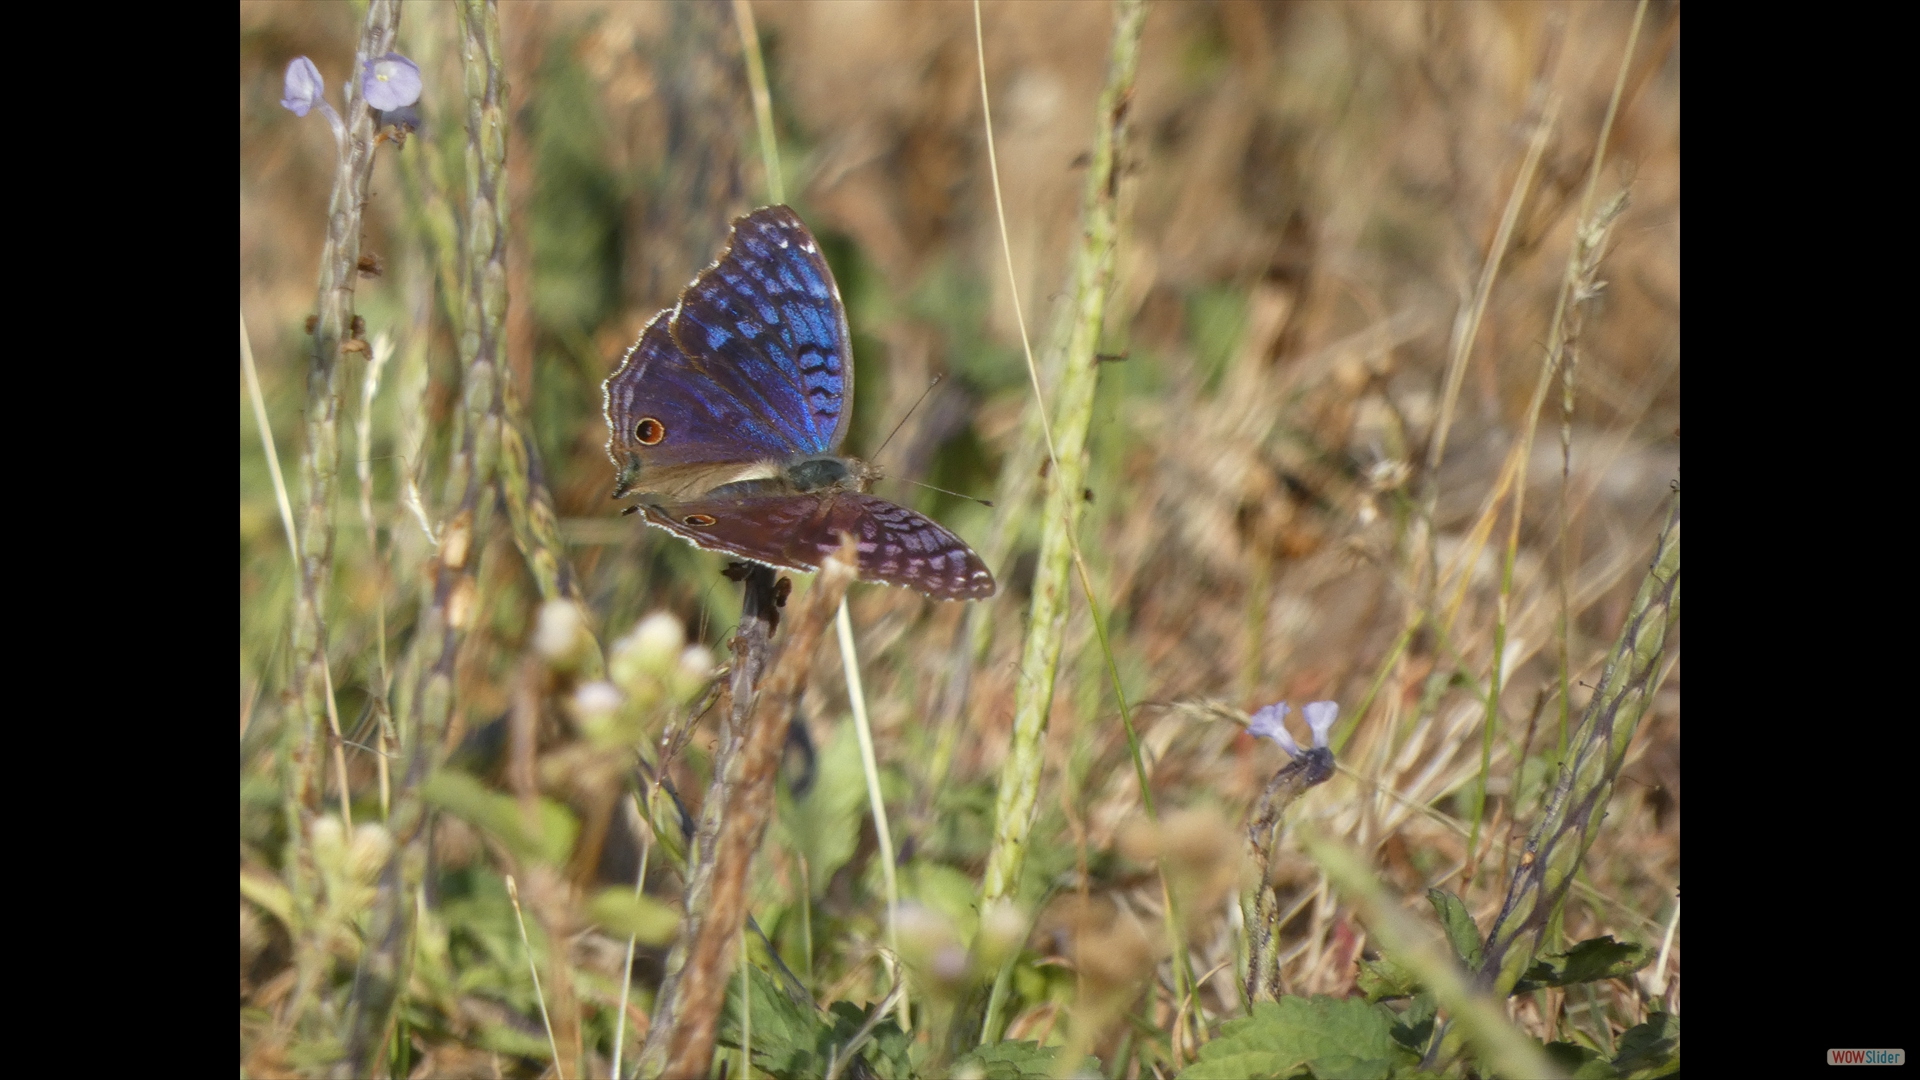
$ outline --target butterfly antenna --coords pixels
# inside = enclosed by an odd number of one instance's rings
[[[878,459],[880,453],[904,425],[944,376],[944,374],[933,376],[927,387],[886,439],[874,453],[874,459]],[[908,480],[907,483],[978,503],[989,508],[995,505],[989,500],[983,499],[920,482]]]
[[[920,487],[925,488],[978,503],[983,506],[991,508],[995,505],[991,500],[983,499],[920,482],[908,480],[904,482]]]
[[[904,425],[944,376],[944,374],[933,376],[926,388],[914,404],[896,425],[873,455],[874,460],[878,459],[880,453]]]

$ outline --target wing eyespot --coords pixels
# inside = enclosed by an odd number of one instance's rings
[[[653,446],[658,444],[666,437],[666,428],[658,419],[651,417],[644,417],[634,424],[633,435],[638,443],[645,446]]]
[[[714,525],[718,520],[712,515],[695,513],[685,516],[682,520],[684,524],[693,527],[708,527]]]

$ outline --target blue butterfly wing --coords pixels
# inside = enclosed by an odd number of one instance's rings
[[[796,448],[777,423],[769,422],[752,400],[743,400],[714,375],[708,366],[686,355],[676,346],[668,328],[670,311],[662,311],[650,321],[617,370],[603,384],[603,407],[609,430],[608,452],[620,473],[615,497],[632,490],[678,495],[699,494],[737,477],[740,468],[759,459],[791,457]]]
[[[778,205],[759,209],[735,221],[727,250],[685,290],[668,326],[675,344],[727,395],[744,406],[755,426],[754,439],[774,438],[786,444],[792,454],[833,454],[844,438],[851,416],[853,377],[849,331],[837,286],[814,238],[790,208]]]

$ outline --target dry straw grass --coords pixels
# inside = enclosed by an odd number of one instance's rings
[[[1211,811],[1235,829],[1283,757],[1231,721],[1272,701],[1338,700],[1337,777],[1300,795],[1288,818],[1350,845],[1427,927],[1426,888],[1458,891],[1485,932],[1652,553],[1679,460],[1678,8],[1651,6],[1625,72],[1587,220],[1578,219],[1634,14],[1632,5],[1194,4],[1149,9],[1120,168],[1115,282],[1105,315],[1077,535],[1161,811]],[[302,535],[332,520],[329,567],[295,572],[247,387],[241,398],[241,1057],[249,1076],[323,1072],[355,1047],[355,977],[385,924],[417,935],[399,992],[404,1048],[363,1052],[423,1075],[606,1075],[628,938],[585,914],[602,887],[633,892],[640,824],[567,695],[601,674],[598,644],[562,663],[535,642],[542,600],[577,598],[593,637],[612,643],[657,609],[722,656],[741,608],[717,560],[614,515],[597,387],[645,321],[714,255],[733,216],[764,201],[759,138],[737,27],[725,5],[512,5],[501,10],[506,126],[496,399],[472,398],[473,334],[498,313],[473,292],[461,40],[455,8],[404,7],[396,45],[424,69],[423,129],[376,152],[357,251],[382,255],[384,273],[358,279],[347,312],[395,344],[392,363],[361,405],[371,350],[345,352],[313,391],[309,355],[353,335],[337,309],[309,339],[336,165],[331,136],[277,107],[286,61],[313,56],[337,102],[362,18],[347,4],[241,5],[241,305],[281,462],[332,442],[342,453],[331,493],[288,477]],[[847,595],[906,903],[940,913],[969,938],[1012,721],[1049,479],[987,171],[971,9],[959,4],[757,4],[786,195],[826,244],[854,325],[860,391],[849,450],[867,457],[905,416],[879,461],[890,474],[994,498],[995,509],[889,486],[975,543],[1002,584],[994,600],[965,607],[860,585]],[[1224,1018],[1241,1014],[1233,893],[1200,867],[1183,920],[1194,991],[1170,972],[1157,848],[1121,843],[1143,802],[1086,600],[1074,584],[1045,733],[1035,831],[1017,889],[1036,919],[1003,1015],[1009,1037],[1078,1039],[1112,1071],[1172,1073]],[[1112,11],[1102,3],[985,3],[981,18],[1011,261],[1045,392],[1056,388]],[[838,654],[820,650],[800,710],[817,752],[814,790],[788,798],[749,883],[750,910],[816,1000],[881,1001],[893,985],[875,956],[889,925]],[[1606,934],[1655,946],[1668,935],[1680,870],[1677,637],[1558,930],[1565,942]],[[1375,942],[1314,861],[1283,836],[1274,858],[1285,991],[1347,995]],[[1677,938],[1654,971],[1588,991],[1516,997],[1523,1031],[1599,1044],[1679,997]],[[448,757],[539,819],[563,811],[593,843],[541,864],[542,825],[517,844],[449,812],[405,842],[423,773]],[[698,818],[718,719],[663,691],[643,740]],[[436,656],[451,692],[444,739],[388,760],[428,679]],[[674,810],[656,787],[639,795],[659,834],[647,893],[676,899]],[[642,1042],[665,951],[642,943],[626,1045]],[[502,879],[516,874],[552,1025],[550,1046]],[[968,1000],[916,975],[905,992],[917,1022],[937,1024]],[[478,514],[465,585],[444,575],[463,503]],[[1528,415],[1553,341],[1565,354],[1533,432]],[[354,824],[329,848],[310,833],[346,801]],[[389,822],[414,860],[388,860],[370,823]],[[1094,1019],[1108,987],[1133,1024]],[[373,529],[358,520],[363,457]],[[327,682],[342,736],[327,736]]]

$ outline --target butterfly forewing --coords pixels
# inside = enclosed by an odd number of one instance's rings
[[[688,481],[710,471],[698,467],[791,456],[795,449],[777,422],[761,414],[752,403],[718,390],[697,363],[678,350],[667,328],[666,311],[649,323],[618,369],[604,384],[604,408],[610,434],[608,449],[617,466],[625,466],[631,458],[641,463],[635,490],[676,494],[703,493],[725,479],[685,488]]]
[[[645,507],[646,520],[698,545],[776,567],[812,571],[840,547],[841,533],[852,534],[858,548],[860,579],[912,588],[937,599],[982,599],[992,595],[996,587],[990,571],[963,541],[938,523],[910,509],[870,495],[840,492],[771,495],[746,498],[701,499]]]
[[[736,220],[727,251],[685,290],[669,326],[676,344],[732,396],[754,404],[758,417],[773,425],[800,453],[828,453],[838,449],[850,420],[853,377],[848,329],[836,284],[814,238],[789,208],[773,205]]]

